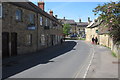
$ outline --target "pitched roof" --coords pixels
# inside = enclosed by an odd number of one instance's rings
[[[88,22],[77,22],[77,26],[80,27],[84,27],[88,26]]]
[[[104,21],[101,21],[96,19],[94,20],[86,27],[91,28],[97,27]]]
[[[75,24],[77,23],[73,20],[65,19],[60,19],[58,20],[64,24],[76,25]]]
[[[38,11],[29,4],[31,2],[7,2],[9,3],[16,6],[20,7],[30,10],[37,12],[35,11]]]
[[[36,12],[41,14],[48,18],[53,20],[58,23],[61,24],[54,16],[51,16],[46,12],[41,9],[37,6],[31,2],[9,2],[9,3],[23,8]]]

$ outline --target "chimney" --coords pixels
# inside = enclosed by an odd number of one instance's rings
[[[64,19],[65,21],[65,16]]]
[[[90,17],[88,17],[88,23],[92,22],[90,21]]]
[[[79,20],[79,23],[81,23],[81,17]]]
[[[49,13],[52,17],[53,15],[53,11],[51,10],[50,9]]]
[[[55,15],[56,19],[58,15]]]
[[[42,9],[44,12],[44,4],[46,4],[42,1],[39,1],[38,3],[38,7]]]

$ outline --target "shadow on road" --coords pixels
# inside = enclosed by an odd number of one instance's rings
[[[72,50],[73,50],[73,49],[76,44],[76,42],[72,41],[67,41],[65,42],[61,45],[58,45],[51,47],[48,48],[40,51],[33,54],[34,53],[30,54],[21,55],[14,57],[8,58],[3,60],[3,64],[2,71],[3,69],[2,78],[4,79],[16,74],[28,69],[40,64],[46,64],[50,62],[55,62],[50,60],[52,59],[59,56],[64,54]]]

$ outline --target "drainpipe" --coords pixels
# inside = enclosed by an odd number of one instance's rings
[[[38,36],[39,32],[38,25],[38,21],[39,17],[38,19],[38,13],[36,13],[37,17],[37,47],[36,51],[40,50],[39,49],[38,46],[39,48],[39,40]]]

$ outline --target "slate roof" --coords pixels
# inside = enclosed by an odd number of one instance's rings
[[[91,28],[97,27],[104,21],[95,20],[93,21],[86,27]]]
[[[100,35],[104,34],[108,34],[109,33],[109,29],[107,27],[99,25],[102,24],[104,24],[104,21],[94,20],[94,21],[90,23],[87,27],[90,28],[100,27],[97,29],[99,29],[98,34]]]
[[[80,27],[87,27],[88,26],[88,22],[77,22],[77,26]]]
[[[75,24],[77,23],[73,20],[64,19],[60,19],[58,20],[64,24],[76,25]]]
[[[31,2],[9,2],[9,3],[14,5],[20,7],[33,11],[37,13],[39,13],[50,19],[51,19],[59,24],[61,24],[54,16],[50,16],[47,12],[44,11],[40,8]]]

